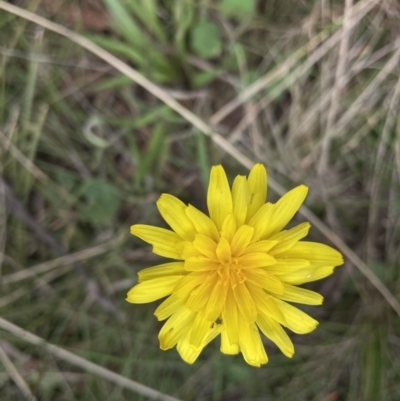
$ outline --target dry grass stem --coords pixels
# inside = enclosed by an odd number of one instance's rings
[[[30,160],[16,147],[11,143],[10,139],[5,136],[3,132],[0,131],[0,139],[3,149],[9,151],[12,156],[33,176],[44,184],[48,183],[48,176],[42,171]]]
[[[306,71],[329,51],[334,46],[339,42],[345,33],[341,27],[334,35],[329,37],[329,33],[324,31],[314,36],[310,41],[295,52],[284,63],[279,65],[275,68],[249,86],[240,93],[238,97],[228,103],[212,116],[210,120],[213,125],[216,125],[236,109],[265,88],[290,72],[291,76],[300,74],[301,75]],[[347,25],[347,29],[349,29],[358,23],[380,0],[365,0],[359,2],[350,9],[348,15],[350,19]],[[312,54],[303,65],[297,68],[298,74],[291,70],[301,58],[308,54]],[[342,23],[342,17],[334,22],[338,25]]]
[[[395,70],[398,66],[400,59],[400,49],[397,50],[385,65],[379,72],[373,80],[366,88],[357,98],[352,105],[343,115],[333,127],[333,133],[326,133],[326,135],[334,135],[341,130],[354,119],[357,114],[364,105],[368,102],[368,106],[371,107],[380,99],[376,96],[373,96],[386,77]]]
[[[28,401],[36,401],[36,399],[32,393],[28,385],[24,379],[21,375],[16,367],[8,356],[4,351],[0,344],[0,359],[5,369],[17,386],[25,399]]]
[[[116,384],[117,385],[152,399],[159,401],[181,401],[174,397],[163,394],[153,389],[143,385],[87,360],[79,356],[47,342],[43,339],[25,330],[2,318],[0,318],[0,329],[12,334],[24,341],[36,346],[39,346],[54,356],[80,368],[86,371]]]
[[[23,280],[34,277],[40,274],[45,273],[53,269],[63,266],[70,265],[76,262],[86,260],[100,255],[114,248],[124,240],[125,236],[126,235],[122,234],[110,241],[76,252],[30,267],[18,272],[3,276],[1,283],[4,284],[14,283]]]
[[[338,59],[335,76],[335,80],[330,101],[330,105],[327,118],[326,132],[321,145],[321,151],[317,169],[319,175],[323,175],[325,173],[329,163],[329,154],[331,138],[327,133],[330,133],[338,112],[340,101],[339,103],[341,92],[344,88],[345,81],[344,77],[347,66],[348,51],[349,47],[351,29],[349,25],[349,20],[350,10],[353,5],[353,0],[346,0],[345,5],[343,21],[343,34],[340,41]]]

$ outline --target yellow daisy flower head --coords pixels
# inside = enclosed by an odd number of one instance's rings
[[[228,354],[242,354],[247,363],[258,367],[268,362],[260,331],[278,346],[285,356],[292,357],[295,349],[283,326],[298,334],[308,333],[316,328],[318,322],[288,302],[316,305],[321,305],[324,297],[314,292],[297,286],[301,284],[321,279],[332,274],[335,267],[343,264],[342,254],[330,247],[319,243],[301,241],[308,233],[311,224],[306,223],[284,230],[303,202],[307,193],[307,186],[301,185],[288,192],[275,203],[265,203],[267,192],[267,174],[263,165],[257,163],[251,170],[249,176],[236,176],[231,189],[224,170],[220,165],[212,167],[207,197],[209,217],[191,205],[186,205],[173,196],[164,193],[156,203],[159,211],[172,230],[139,224],[131,226],[131,233],[152,245],[154,254],[177,260],[172,262],[144,269],[138,273],[139,281],[127,294],[127,301],[133,303],[145,303],[168,297],[156,308],[155,315],[159,320],[167,320],[159,333],[160,347],[164,350],[176,347],[183,360],[191,364],[196,360],[205,346],[217,336],[221,335],[221,352]]]

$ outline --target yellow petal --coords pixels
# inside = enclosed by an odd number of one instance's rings
[[[285,317],[286,321],[286,326],[292,331],[298,334],[305,334],[310,332],[314,330],[318,324],[318,322],[305,313],[299,309],[281,300],[274,299]]]
[[[277,204],[274,204],[273,213],[271,219],[269,223],[265,229],[262,235],[262,239],[269,239],[269,237],[281,231],[289,222],[294,216],[300,207],[304,200],[308,191],[308,187],[301,185],[288,192],[278,200]]]
[[[311,266],[304,269],[297,270],[297,271],[278,276],[283,281],[292,284],[297,285],[319,280],[326,277],[330,275],[334,272],[334,266],[329,266],[315,267]]]
[[[211,167],[210,181],[207,196],[207,203],[210,216],[214,222],[218,230],[221,230],[224,221],[227,215],[233,211],[231,191],[229,185],[223,166],[220,165]]]
[[[240,348],[238,344],[234,344],[232,345],[229,340],[226,330],[222,330],[221,335],[221,342],[220,351],[225,354],[232,355],[238,354],[240,352]]]
[[[189,364],[193,364],[197,359],[201,353],[203,349],[204,348],[200,348],[194,349],[192,345],[191,345],[187,336],[185,339],[179,341],[177,345],[177,350],[179,354],[184,361]]]
[[[242,225],[237,231],[233,237],[231,244],[231,246],[232,256],[237,257],[241,255],[243,253],[250,242],[252,238],[254,230],[255,229],[251,227],[246,225]]]
[[[181,257],[181,258],[185,260],[192,257],[200,257],[204,255],[195,247],[193,242],[184,241],[186,242],[180,242],[180,246],[182,246]]]
[[[220,317],[226,298],[228,288],[229,280],[227,277],[225,280],[218,280],[214,286],[213,290],[209,295],[209,299],[205,311],[206,318],[211,321],[216,321]]]
[[[229,243],[226,239],[222,237],[219,242],[216,249],[216,254],[218,259],[221,264],[230,264],[231,262],[231,251]]]
[[[193,224],[197,232],[204,235],[208,236],[216,242],[218,242],[220,236],[215,224],[209,217],[199,210],[190,204],[186,209],[186,214]]]
[[[240,324],[240,334],[239,332],[240,341],[239,345],[244,358],[247,363],[253,366],[259,367],[263,364],[267,363],[268,361],[264,346],[263,346],[257,326],[253,323],[248,323],[243,320]]]
[[[140,224],[131,226],[130,232],[134,235],[149,243],[153,246],[153,253],[169,258],[177,259],[181,259],[180,253],[177,249],[177,244],[181,242],[182,240],[177,234],[171,231],[162,228],[145,225],[138,225]]]
[[[233,210],[238,228],[245,223],[247,214],[247,207],[249,199],[248,189],[247,184],[247,180],[245,176],[237,176],[233,182],[232,191]]]
[[[161,215],[171,228],[184,240],[193,241],[196,231],[194,226],[191,221],[188,217],[185,212],[187,206],[177,198],[171,195],[167,194],[162,194],[160,198],[157,202],[157,206]]]
[[[267,193],[267,175],[265,167],[261,164],[255,164],[251,170],[247,181],[248,185],[249,201],[246,221],[250,220],[265,202]]]
[[[245,271],[245,275],[247,280],[251,283],[258,285],[268,291],[276,293],[283,293],[283,284],[281,280],[277,277],[269,273],[262,269],[258,268],[256,269],[250,269]]]
[[[198,287],[192,291],[185,305],[190,309],[197,312],[206,304],[209,299],[212,292],[217,282],[217,273],[215,273],[206,280]]]
[[[246,322],[252,322],[256,320],[257,314],[256,306],[252,297],[241,277],[237,273],[233,273],[231,276],[231,280],[235,282],[232,285],[234,296],[239,310],[241,314]]]
[[[290,358],[294,355],[294,347],[292,342],[287,334],[278,322],[271,318],[265,315],[259,314],[256,322],[258,326],[265,336],[277,345],[281,351],[284,355]]]
[[[186,260],[184,264],[185,268],[185,270],[190,271],[205,271],[216,270],[220,266],[219,262],[212,261],[212,260],[206,257],[191,257]]]
[[[284,325],[287,323],[283,314],[277,306],[276,303],[271,300],[272,296],[268,294],[259,286],[251,283],[247,283],[247,286],[254,300],[257,309],[259,313],[266,315],[272,318],[278,322]]]
[[[222,237],[228,240],[227,241],[231,242],[234,235],[235,235],[236,231],[236,221],[233,213],[229,213],[226,217],[222,226],[221,231],[221,237]]]
[[[135,286],[128,292],[126,300],[131,303],[145,303],[152,302],[159,299],[171,294],[175,286],[184,276],[179,275],[175,276],[169,276],[148,280],[140,283]]]
[[[209,237],[205,235],[201,234],[197,234],[193,243],[194,247],[200,252],[204,255],[213,260],[217,261],[216,251],[217,243],[215,242]]]
[[[205,315],[201,311],[197,313],[192,325],[189,340],[191,345],[195,348],[201,347],[201,345],[213,325],[213,323],[206,319]]]
[[[307,236],[309,229],[311,225],[307,221],[294,227],[288,230],[283,231],[270,237],[270,240],[275,240],[279,242],[268,252],[272,255],[276,255],[281,253],[291,248],[299,241],[306,236]]]
[[[338,266],[343,264],[343,258],[341,254],[336,250],[326,245],[318,243],[312,242],[301,241],[294,245],[293,247],[279,255],[279,257],[293,258],[298,259],[305,259],[310,261],[311,265],[330,266]]]
[[[276,264],[276,262],[275,258],[265,253],[250,253],[240,256],[238,259],[238,267],[242,269],[251,269],[256,268],[263,267]]]
[[[239,343],[238,328],[238,312],[237,305],[232,288],[229,286],[226,297],[226,301],[222,313],[223,324],[230,342],[230,344],[234,345]]]
[[[182,307],[169,318],[163,326],[159,333],[160,348],[163,350],[169,349],[175,346],[180,339],[184,338],[187,333],[190,329],[192,323],[195,317],[195,313],[184,307]]]
[[[279,259],[280,255],[276,256],[277,263],[274,265],[266,267],[265,270],[269,273],[280,276],[281,275],[286,275],[306,267],[310,266],[310,262],[304,259]]]
[[[170,262],[172,263],[167,263],[143,269],[138,272],[139,282],[140,282],[166,276],[177,275],[184,275],[188,273],[184,269],[184,262]]]
[[[288,284],[284,282],[284,290],[283,294],[277,294],[276,297],[283,300],[291,302],[312,305],[320,305],[323,303],[323,299],[322,295],[321,295],[316,292]]]
[[[183,300],[175,294],[173,294],[170,296],[157,307],[154,313],[154,314],[160,322],[161,321],[166,319],[176,312],[181,309],[184,303],[184,300]]]
[[[275,205],[271,203],[266,203],[259,209],[255,215],[251,218],[247,224],[252,227],[254,227],[254,231],[252,241],[254,242],[259,240],[267,229],[271,223]]]
[[[200,285],[208,279],[211,279],[211,275],[207,272],[193,272],[183,277],[181,281],[180,280],[174,288],[173,287],[173,292],[180,297],[186,299],[189,295],[193,289]]]
[[[254,253],[262,252],[265,253],[267,252],[277,244],[277,241],[263,240],[251,244],[244,250],[243,254]],[[254,237],[254,232],[253,234],[253,239]]]
[[[178,342],[177,349],[182,359],[186,362],[190,364],[194,363],[202,351],[204,347],[210,343],[217,335],[221,333],[222,327],[221,325],[215,325],[208,330],[200,347],[195,348],[191,345],[190,340],[190,332],[182,339]]]

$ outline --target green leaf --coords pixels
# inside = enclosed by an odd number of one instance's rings
[[[248,70],[241,78],[241,82],[244,88],[250,85],[260,78],[260,75],[257,70]]]
[[[162,55],[157,47],[150,43],[149,43],[143,48],[122,42],[121,40],[116,39],[112,39],[98,35],[87,35],[87,37],[103,48],[119,55],[123,55],[132,61],[138,66],[140,70],[144,71],[145,75],[159,82],[168,82],[179,77],[179,71],[173,63],[166,56]]]
[[[156,162],[156,161],[161,159],[161,155],[163,151],[164,147],[165,137],[164,124],[157,124],[153,130],[151,138],[147,149],[145,153],[141,155],[141,159],[136,172],[136,178],[139,183],[141,182],[150,169]]]
[[[224,70],[213,70],[209,71],[202,71],[192,74],[190,77],[191,82],[192,86],[197,88],[205,86],[211,82],[220,75],[223,71]]]
[[[119,75],[108,78],[107,78],[100,82],[94,85],[91,89],[94,92],[96,92],[104,90],[114,89],[122,87],[126,87],[130,85],[134,85],[135,83],[132,79],[124,75]]]
[[[235,17],[244,20],[249,19],[253,16],[255,8],[255,0],[223,0],[221,4],[221,12],[228,17]]]
[[[147,42],[147,39],[144,34],[144,30],[140,28],[136,22],[132,17],[120,0],[104,0],[105,3],[113,18],[113,28],[122,35],[123,35],[126,40],[135,46],[139,47],[144,48]]]
[[[81,218],[97,224],[106,224],[112,222],[120,206],[120,194],[117,188],[108,182],[97,178],[92,178],[85,181],[81,189],[81,195],[86,199],[86,204],[78,210]]]
[[[365,342],[363,350],[363,360],[360,364],[362,376],[362,382],[364,386],[364,393],[363,400],[368,401],[385,400],[386,380],[384,373],[384,363],[386,352],[386,340],[387,336],[384,327],[380,327],[376,322],[370,322],[364,326],[365,338]]]
[[[107,124],[116,127],[120,127],[125,130],[138,129],[151,124],[156,123],[163,122],[164,124],[167,122],[175,124],[181,124],[186,122],[183,118],[173,111],[166,105],[163,104],[153,109],[147,108],[150,110],[141,112],[141,116],[136,118],[132,118],[132,116],[128,116],[108,117],[104,119]]]
[[[382,263],[378,261],[373,261],[370,263],[370,267],[371,269],[380,280],[383,281],[385,280],[385,276],[388,272],[389,270],[389,266],[388,266],[384,263]]]
[[[204,134],[196,129],[197,148],[198,154],[198,163],[200,171],[200,175],[203,183],[204,188],[207,188],[209,181],[209,175],[210,167],[208,155],[206,139]]]
[[[165,42],[166,40],[166,34],[161,23],[158,15],[157,4],[156,0],[135,0],[127,3],[127,7],[129,7],[144,24],[160,41]]]
[[[63,168],[62,168],[55,170],[55,174],[57,178],[57,180],[67,191],[71,193],[73,189],[76,185],[77,183],[77,179],[76,174],[70,171]]]
[[[136,51],[132,46],[122,42],[120,40],[112,39],[98,35],[86,35],[86,37],[105,49],[116,53],[120,55],[124,55],[132,61],[141,66],[145,63],[140,52]]]
[[[218,26],[211,22],[206,20],[204,20],[195,25],[191,32],[191,47],[194,52],[200,56],[204,58],[212,58],[217,56],[221,53],[222,47],[222,42]]]
[[[172,10],[174,23],[175,27],[174,31],[175,37],[175,44],[180,54],[185,54],[187,46],[186,43],[186,35],[192,24],[194,13],[195,8],[192,0],[175,0],[173,4],[173,8]]]
[[[147,50],[144,56],[146,63],[144,67],[145,75],[149,76],[158,81],[159,82],[169,82],[179,77],[179,68],[170,60],[165,56],[159,53],[159,50],[155,48],[152,48]]]
[[[96,116],[91,116],[86,123],[83,129],[84,136],[87,140],[87,141],[93,145],[98,148],[103,149],[107,148],[110,144],[107,140],[95,134],[93,131],[95,127],[101,127],[104,123],[102,119],[100,117]]]

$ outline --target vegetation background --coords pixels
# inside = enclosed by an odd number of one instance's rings
[[[395,309],[400,297],[400,6],[397,0],[301,0],[24,0],[11,2],[85,36],[134,68],[218,132],[219,136],[206,136],[185,118],[138,84],[73,41],[0,9],[0,313],[3,318],[81,357],[166,394],[188,401],[272,400],[277,401],[395,401],[400,399],[400,321]],[[248,172],[240,162],[240,155],[266,165],[270,176],[287,189],[303,182],[311,188],[305,205],[329,227],[326,236],[314,227],[309,238],[336,246],[334,232],[351,248],[345,255],[346,264],[331,277],[308,286],[326,296],[324,306],[303,308],[321,322],[316,331],[307,336],[291,335],[297,352],[289,360],[266,340],[270,363],[258,369],[246,365],[241,356],[222,356],[217,340],[207,347],[194,366],[183,363],[175,350],[159,351],[157,335],[161,325],[152,314],[156,305],[132,305],[125,302],[125,293],[136,281],[136,271],[161,262],[146,245],[128,234],[131,223],[163,224],[154,204],[161,193],[168,192],[204,210],[209,167],[222,162],[230,177]],[[98,400],[148,400],[145,396],[88,372],[84,364],[72,364],[8,331],[0,330],[0,397],[2,401],[28,399],[59,401]],[[269,196],[273,201],[278,195],[270,188]]]

